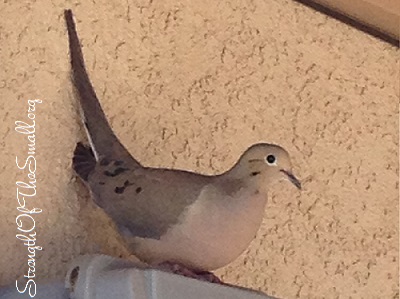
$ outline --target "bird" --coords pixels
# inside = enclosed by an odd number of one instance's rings
[[[88,137],[89,145],[78,142],[73,155],[72,166],[77,175],[89,189],[94,202],[111,218],[130,251],[146,264],[190,277],[216,282],[220,280],[211,272],[232,262],[245,251],[254,238],[261,225],[267,201],[267,191],[275,181],[288,180],[301,190],[301,184],[292,171],[292,165],[288,152],[281,146],[270,143],[259,143],[251,145],[238,159],[234,165],[223,173],[212,175],[201,174],[188,170],[146,167],[133,157],[122,144],[113,131],[107,119],[87,73],[80,43],[72,11],[68,9],[64,13],[68,35],[71,73],[71,78],[80,107],[82,122]]]

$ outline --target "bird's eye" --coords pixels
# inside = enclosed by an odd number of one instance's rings
[[[273,155],[268,155],[266,158],[267,163],[271,165],[271,164],[275,164],[276,162],[276,157]]]

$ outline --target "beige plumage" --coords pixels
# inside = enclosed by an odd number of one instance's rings
[[[263,143],[254,145],[247,149],[234,166],[223,174],[212,176],[203,175],[187,171],[144,167],[130,155],[115,135],[109,125],[85,70],[84,62],[71,11],[67,10],[65,14],[69,38],[72,72],[72,76],[82,110],[83,121],[91,144],[91,149],[78,142],[73,159],[73,167],[89,188],[94,200],[113,220],[134,254],[149,264],[158,264],[166,262],[176,263],[197,271],[210,271],[226,265],[240,255],[253,239],[261,223],[266,203],[268,187],[275,181],[286,178],[300,188],[300,183],[291,173],[291,163],[288,153],[280,146]]]

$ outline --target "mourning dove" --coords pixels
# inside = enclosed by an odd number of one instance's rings
[[[69,39],[72,78],[81,107],[83,122],[88,135],[90,147],[77,143],[73,159],[73,168],[88,187],[95,202],[114,222],[132,252],[143,261],[151,265],[166,263],[173,263],[198,272],[215,270],[228,264],[238,257],[248,246],[255,236],[261,224],[267,199],[268,188],[273,182],[283,179],[287,179],[300,189],[300,182],[291,172],[292,166],[287,151],[277,145],[262,143],[253,145],[246,150],[232,168],[219,175],[203,175],[191,171],[145,167],[129,154],[113,132],[101,107],[84,66],[84,61],[71,10],[65,10],[65,16]]]

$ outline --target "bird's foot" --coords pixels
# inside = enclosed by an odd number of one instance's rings
[[[218,284],[223,284],[223,283],[217,276],[210,272],[206,271],[197,271],[187,268],[186,267],[176,263],[165,262],[158,265],[157,268],[164,271],[169,272],[187,277]]]

